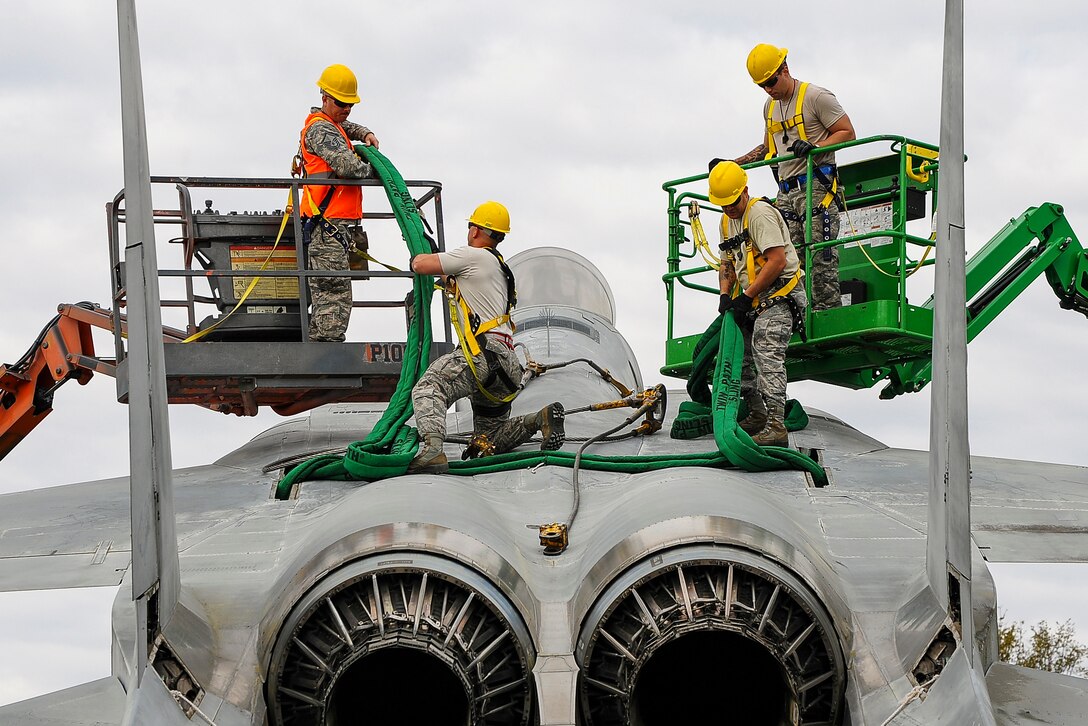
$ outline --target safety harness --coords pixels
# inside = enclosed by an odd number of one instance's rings
[[[767,112],[766,120],[767,132],[767,141],[768,151],[764,159],[770,159],[776,157],[776,149],[774,134],[796,128],[800,139],[807,140],[802,113],[804,99],[809,83],[803,81],[798,92],[794,115],[781,121],[773,121],[773,113],[777,100],[771,99]]]
[[[750,285],[754,281],[766,263],[766,257],[751,240],[749,229],[749,218],[752,207],[758,202],[764,202],[782,216],[782,210],[775,206],[772,200],[765,197],[754,197],[749,200],[742,218],[742,231],[731,237],[725,237],[728,230],[728,218],[723,215],[721,224],[723,240],[719,248],[724,258],[728,254],[734,261],[738,254],[745,254],[745,267]],[[789,296],[804,273],[800,266],[790,278],[768,294],[754,297],[751,315],[753,319],[777,304],[784,302],[789,306],[794,328],[804,342],[808,341],[802,312],[795,299]],[[731,294],[735,299],[740,293],[739,278]]]
[[[327,187],[328,191],[320,205],[315,203],[311,194],[307,193],[302,194],[304,201],[308,202],[310,207],[310,216],[305,218],[302,229],[304,246],[308,248],[314,228],[319,225],[324,233],[337,241],[346,251],[350,251],[349,242],[344,239],[338,228],[325,217],[325,213],[334,195],[337,186],[331,185]],[[330,178],[328,171],[309,175],[303,170],[302,178]]]
[[[808,141],[802,113],[804,100],[809,83],[802,82],[798,91],[794,115],[781,121],[773,121],[773,113],[777,101],[772,99],[768,107],[766,121],[768,151],[764,159],[770,159],[776,156],[775,134],[796,128],[799,139]],[[813,175],[825,190],[823,198],[816,206],[820,211],[823,230],[823,242],[831,239],[830,207],[833,203],[840,208],[837,170],[835,166],[830,164],[813,167]],[[785,180],[779,180],[776,167],[772,167],[776,182],[783,193],[788,193],[793,187],[800,188],[808,180],[804,174]],[[783,211],[784,219],[805,221],[791,211]],[[830,259],[832,253],[830,248],[824,248],[825,258]]]
[[[451,275],[446,277],[444,285],[435,287],[444,290],[450,307],[450,315],[459,339],[460,346],[480,392],[496,406],[475,405],[474,409],[477,414],[488,417],[497,417],[509,412],[511,403],[518,394],[518,385],[512,381],[501,364],[497,353],[479,344],[478,337],[497,327],[508,323],[513,327],[510,314],[517,304],[516,288],[514,275],[499,252],[491,247],[484,247],[495,259],[503,272],[507,285],[505,313],[486,321],[481,321],[479,315],[472,311],[458,288],[455,277]],[[489,373],[485,379],[480,379],[473,357],[482,353],[488,363]],[[504,396],[494,394],[487,389],[493,385],[497,378],[511,394]]]

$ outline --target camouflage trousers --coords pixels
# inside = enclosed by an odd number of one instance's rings
[[[486,410],[498,406],[479,391],[475,378],[461,350],[455,350],[433,361],[413,389],[412,396],[417,429],[421,440],[431,436],[446,437],[446,415],[450,406],[460,398],[471,397],[473,412],[473,435],[485,434],[497,453],[506,452],[529,440],[537,429],[526,422],[532,415],[510,418],[509,410],[497,415],[482,415]],[[523,369],[513,350],[501,342],[482,335],[480,341],[498,356],[498,362],[509,379],[516,385],[523,374]],[[471,359],[482,382],[490,378],[491,369],[483,351]],[[507,396],[513,391],[504,384],[501,375],[488,385],[488,391],[497,396]]]
[[[811,267],[806,270],[811,284],[813,311],[841,306],[841,294],[839,284],[839,247],[813,251]],[[778,195],[775,204],[783,211],[792,241],[803,265],[805,264],[805,242],[806,188],[803,186]],[[826,212],[819,205],[826,193],[824,186],[818,183],[813,186],[812,240],[818,242],[838,238],[840,225],[838,209],[834,202]]]
[[[351,279],[344,277],[334,278],[310,278],[309,289],[312,306],[308,335],[310,341],[344,342],[352,306],[352,296]],[[323,231],[320,225],[314,225],[308,249],[308,268],[312,270],[328,270],[347,271],[349,267],[347,251],[341,243]],[[330,220],[337,228],[345,240],[350,240],[350,226],[355,220]]]
[[[787,381],[785,364],[786,350],[793,331],[793,320],[789,304],[781,302],[765,310],[755,318],[752,326],[742,326],[745,347],[744,352],[741,385],[741,394],[750,411],[768,413],[771,418],[781,421],[784,413]],[[797,303],[802,314],[807,303],[805,293],[799,284],[787,295]]]

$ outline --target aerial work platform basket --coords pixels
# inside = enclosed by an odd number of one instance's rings
[[[358,255],[387,269],[355,265],[346,270],[307,270],[305,253],[295,242],[303,238],[298,200],[306,179],[151,177],[152,187],[176,195],[177,207],[152,210],[153,227],[177,229],[172,237],[152,233],[153,240],[125,240],[122,225],[125,220],[124,191],[106,205],[111,292],[109,308],[86,302],[60,305],[57,314],[42,330],[28,351],[13,364],[0,366],[0,460],[52,411],[55,391],[70,379],[85,385],[96,372],[116,378],[118,401],[129,402],[127,265],[141,258],[143,249],[154,244],[158,259],[181,259],[181,268],[156,270],[162,319],[163,361],[167,402],[196,404],[223,413],[254,416],[262,406],[287,416],[333,402],[387,402],[404,395],[405,366],[411,364],[417,372],[438,356],[453,349],[447,308],[442,308],[444,340],[433,341],[430,310],[424,308],[420,291],[431,285],[406,269],[410,254],[444,250],[440,183],[429,181],[407,181],[374,149],[371,153],[380,179],[338,180],[338,184],[383,187],[384,194],[372,196],[363,213],[370,232],[381,231],[386,241],[377,252],[390,262]],[[367,281],[352,287],[353,307],[371,311],[357,328],[377,333],[373,339],[321,342],[309,341],[309,280],[333,277]],[[229,194],[255,194],[266,204],[266,189],[288,190],[288,211],[219,213],[208,199],[201,211],[193,211],[192,189],[244,190]],[[114,357],[96,355],[93,328],[112,332]],[[404,311],[379,322],[373,311],[384,307]],[[360,249],[365,236],[352,232],[353,246]]]
[[[829,246],[838,246],[842,307],[806,312],[807,342],[794,335],[787,351],[787,373],[790,380],[815,380],[855,389],[868,388],[886,380],[881,398],[919,390],[929,382],[933,319],[932,284],[913,283],[908,297],[908,278],[933,263],[934,234],[921,235],[908,231],[908,222],[935,227],[939,158],[936,146],[899,136],[881,135],[827,147],[840,152],[853,147],[875,147],[888,153],[837,167],[846,210],[840,212],[840,234],[836,240],[812,242],[813,194],[824,196],[820,185],[808,185],[805,248],[798,251],[807,272],[814,256]],[[975,336],[1040,274],[1045,274],[1062,307],[1088,314],[1088,258],[1057,204],[1046,203],[1012,220],[970,259],[967,266],[968,340]],[[668,304],[667,336],[663,374],[685,379],[691,369],[692,350],[701,333],[677,334],[675,323],[680,289],[717,295],[717,252],[698,245],[698,234],[691,234],[699,209],[720,213],[720,208],[708,202],[706,173],[667,182],[662,186],[668,194],[668,272],[663,276]],[[750,175],[751,193],[774,184],[768,171],[765,185],[755,174]],[[716,307],[716,301],[697,294],[695,303],[710,314]],[[749,169],[775,164],[791,155],[745,165]],[[809,156],[807,174],[812,179],[813,161]],[[806,291],[811,299],[809,276],[805,277]]]
[[[159,270],[164,318],[181,316],[184,326],[164,328],[166,377],[169,403],[193,403],[226,413],[253,416],[262,405],[288,416],[329,402],[376,402],[389,400],[401,373],[406,341],[402,339],[350,340],[344,343],[307,341],[310,277],[345,277],[356,281],[405,278],[405,297],[377,299],[366,291],[375,283],[353,285],[353,309],[398,308],[404,310],[407,331],[413,273],[399,269],[366,269],[316,272],[306,269],[305,256],[295,241],[302,239],[302,221],[296,211],[219,212],[208,199],[201,209],[192,207],[192,189],[288,189],[294,211],[305,179],[151,177],[152,185],[171,185],[177,189],[178,207],[154,210],[154,224],[176,226],[179,232],[169,240],[169,247],[180,248],[181,268]],[[107,206],[113,311],[126,308],[125,264],[121,243],[124,217],[123,190]],[[431,242],[435,251],[444,249],[440,183],[431,181],[407,181],[415,206],[434,220]],[[113,324],[119,401],[128,400],[124,326]],[[372,235],[376,225],[386,224],[390,236],[401,238],[392,212],[367,208],[363,217]],[[379,254],[390,256],[391,266],[408,266],[403,248],[388,244]],[[453,348],[447,324],[444,340],[433,343],[432,358]],[[339,180],[342,185],[382,186],[378,180]],[[368,203],[385,199],[385,194],[367,195]]]

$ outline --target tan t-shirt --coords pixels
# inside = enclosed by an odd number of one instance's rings
[[[439,253],[438,257],[444,275],[454,275],[460,292],[471,311],[479,316],[481,323],[498,317],[506,313],[507,301],[507,285],[506,278],[497,260],[491,252],[481,248],[466,246],[447,252]],[[513,332],[508,322],[491,329],[496,332],[511,335]]]
[[[807,141],[815,144],[829,137],[828,129],[846,113],[833,93],[823,88],[810,83],[806,90],[801,111]],[[772,114],[772,122],[780,123],[791,118],[797,114],[796,107],[803,81],[796,81],[795,91],[791,98],[776,102]],[[782,156],[790,153],[788,149],[800,136],[797,126],[786,130],[780,130],[774,134],[774,156]],[[783,180],[805,173],[806,165],[805,159],[799,159],[782,162],[779,167],[779,177]],[[814,156],[814,165],[835,164],[834,152],[819,153]],[[768,98],[763,107],[763,119],[765,131],[768,110],[773,99]]]
[[[785,248],[786,265],[779,277],[780,282],[786,282],[795,274],[800,265],[798,255],[790,239],[789,231],[780,213],[768,203],[758,200],[750,208],[748,214],[749,240],[732,254],[723,252],[723,262],[727,261],[733,265],[742,290],[747,289],[750,284],[747,271],[747,257],[749,246],[754,244],[758,254],[776,246]],[[741,234],[743,230],[743,218],[735,220],[723,215],[723,221],[727,221],[727,228],[721,231],[722,240]],[[757,267],[756,275],[760,274]]]

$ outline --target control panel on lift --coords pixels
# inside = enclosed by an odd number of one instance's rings
[[[271,276],[267,272],[299,270],[294,224],[283,224],[282,210],[270,212],[251,211],[222,213],[212,208],[213,200],[205,200],[205,209],[192,214],[192,257],[205,270],[220,270],[261,272],[260,277],[209,275],[207,280],[219,314],[206,317],[197,325],[201,331],[216,326],[207,336],[206,340],[230,340],[297,341],[302,339],[298,278]]]

